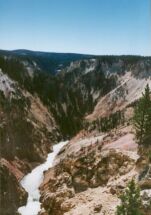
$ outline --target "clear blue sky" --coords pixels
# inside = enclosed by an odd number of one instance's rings
[[[97,54],[128,54],[151,55],[151,0],[0,0],[0,49],[26,49],[59,52],[71,52]]]

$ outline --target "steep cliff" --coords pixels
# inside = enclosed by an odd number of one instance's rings
[[[0,208],[1,214],[16,214],[17,208],[26,202],[27,195],[23,189],[19,184],[20,179],[28,172],[37,164],[45,160],[47,154],[51,149],[52,144],[58,141],[59,136],[59,132],[54,120],[50,113],[37,96],[33,97],[30,93],[25,90],[20,88],[18,83],[11,79],[1,70],[0,73],[0,152],[1,156],[0,163],[0,203],[1,201]]]

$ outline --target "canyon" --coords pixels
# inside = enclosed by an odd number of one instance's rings
[[[15,215],[19,214],[38,215],[87,215],[98,214],[115,215],[116,207],[120,203],[119,196],[133,177],[140,186],[143,205],[142,211],[147,215],[151,213],[151,165],[147,160],[147,148],[142,157],[139,152],[139,148],[135,138],[135,133],[132,124],[133,111],[135,103],[139,100],[147,83],[151,87],[151,58],[136,56],[100,56],[35,52],[23,50],[17,50],[12,52],[6,51],[0,51],[0,174],[0,210],[2,215]],[[24,183],[25,178],[38,169],[40,181],[36,187],[36,193],[38,190],[38,209],[36,213],[23,212],[30,198],[29,191]],[[70,141],[55,152],[56,143],[68,140]],[[39,170],[47,161],[47,168]],[[46,161],[48,154],[54,156]],[[32,200],[36,204],[34,196]],[[29,182],[33,181],[29,178]]]

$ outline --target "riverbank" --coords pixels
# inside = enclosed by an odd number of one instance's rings
[[[47,170],[53,166],[53,163],[55,156],[59,153],[60,149],[69,141],[63,141],[65,142],[61,142],[53,146],[53,152],[49,153],[45,162],[45,163],[42,164],[33,169],[31,173],[27,174],[21,181],[20,183],[21,185],[26,191],[28,193],[28,197],[26,205],[19,208],[18,211],[21,215],[37,215],[40,210],[40,206],[41,204],[39,201],[40,196],[39,187],[43,180],[43,172]]]

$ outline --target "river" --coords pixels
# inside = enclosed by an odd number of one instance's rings
[[[63,146],[69,141],[64,141],[66,142],[61,142],[53,146],[53,152],[49,153],[45,162],[45,163],[42,164],[33,169],[31,173],[27,174],[21,181],[20,183],[23,188],[25,189],[28,194],[27,204],[26,205],[19,208],[18,211],[21,215],[37,215],[40,210],[40,207],[41,203],[39,202],[40,194],[39,187],[40,185],[43,181],[43,172],[47,170],[51,167],[53,166],[53,162],[55,157]]]

